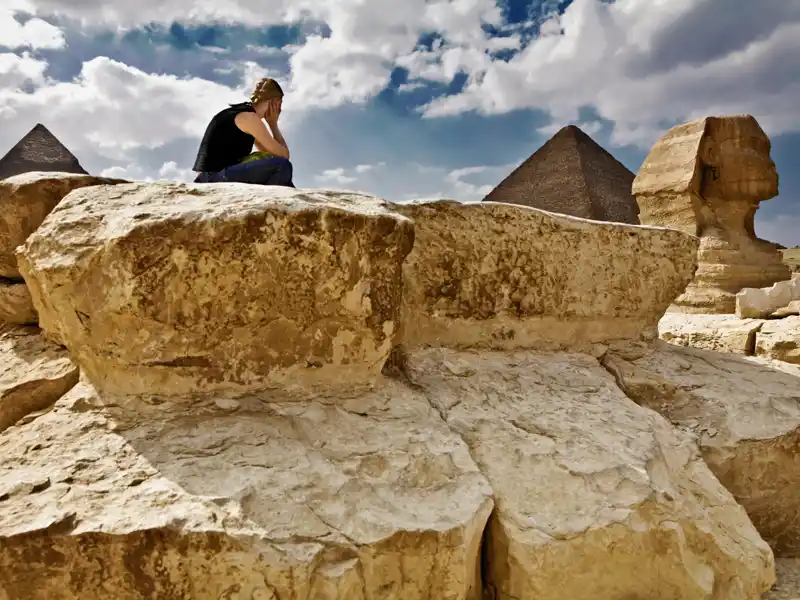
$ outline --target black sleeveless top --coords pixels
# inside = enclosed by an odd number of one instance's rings
[[[253,151],[254,137],[240,130],[236,125],[234,119],[241,112],[255,112],[250,102],[232,105],[216,114],[212,119],[207,127],[199,148],[193,170],[197,172],[218,172],[225,168],[238,163]]]

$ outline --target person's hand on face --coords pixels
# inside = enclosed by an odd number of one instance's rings
[[[279,99],[275,100],[271,100],[269,101],[265,115],[265,120],[270,124],[277,123],[279,117],[281,112],[282,101]]]

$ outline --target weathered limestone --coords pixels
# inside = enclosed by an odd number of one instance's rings
[[[792,300],[788,305],[773,312],[771,316],[777,318],[782,318],[790,316],[800,316],[800,300]]]
[[[407,367],[410,379],[441,412],[446,422],[466,440],[473,456],[494,489],[496,508],[490,521],[483,555],[490,597],[499,599],[592,600],[603,598],[755,600],[774,583],[772,555],[740,507],[707,468],[690,438],[672,428],[663,417],[628,400],[592,356],[569,353],[552,354],[523,351],[512,353],[429,349],[410,352]]]
[[[756,527],[778,556],[800,557],[800,496],[797,491],[800,474],[798,451],[800,444],[800,368],[791,365],[658,343],[656,348],[632,354],[611,351],[604,358],[604,364],[616,377],[619,384],[628,396],[640,404],[658,411],[678,427],[695,434],[706,462],[719,479],[747,511]]]
[[[0,279],[0,322],[4,322],[21,325],[37,324],[37,315],[29,292],[25,283],[11,280],[4,280]]]
[[[112,393],[179,395],[223,389],[251,390],[272,387],[286,390],[313,388],[325,393],[369,384],[379,372],[395,341],[399,320],[402,263],[413,243],[413,226],[409,220],[382,207],[379,200],[363,195],[235,184],[192,185],[156,183],[92,187],[72,192],[55,210],[19,252],[19,264],[31,291],[42,329],[67,346],[87,377],[99,390]]]
[[[390,382],[386,388],[334,406],[315,402],[274,403],[258,398],[210,398],[192,405],[168,400],[153,405],[138,398],[101,399],[87,384],[79,384],[48,413],[23,428],[10,429],[0,437],[0,598],[35,600],[271,599],[356,600],[481,600],[479,552],[482,532],[492,507],[491,490],[471,459],[466,444],[448,428],[421,395],[400,383]],[[767,558],[759,556],[741,573],[745,585],[752,585],[750,574],[764,569]]]
[[[659,338],[674,345],[700,348],[702,349],[746,355],[753,355],[756,347],[756,337],[765,321],[756,319],[739,319],[735,315],[695,314],[668,312],[659,322]]]
[[[21,277],[14,253],[16,247],[23,243],[36,229],[62,198],[74,189],[103,184],[118,183],[122,180],[76,174],[45,172],[33,172],[16,176],[0,181],[0,277],[16,279]]]
[[[800,316],[790,316],[782,319],[766,321],[756,337],[755,355],[800,365]],[[798,394],[800,396],[800,382],[798,382]]]
[[[684,312],[729,314],[735,311],[735,294],[745,287],[764,287],[790,277],[790,272],[776,246],[755,236],[754,216],[760,202],[776,196],[778,192],[778,175],[770,156],[771,142],[752,116],[732,116],[704,118],[674,127],[658,141],[646,158],[633,184],[633,191],[640,208],[640,219],[643,224],[671,227],[700,237],[697,272],[693,281],[675,301],[675,308]]]
[[[32,327],[5,327],[0,332],[0,433],[29,414],[45,409],[51,406],[78,382],[78,370],[64,350],[44,340],[37,329]],[[0,514],[5,509],[0,501]]]
[[[675,297],[684,289],[694,273],[697,239],[679,232],[664,229],[595,222],[518,206],[485,202],[476,205],[444,201],[392,207],[415,222],[415,245],[404,266],[404,302],[403,341],[407,346],[430,345],[507,349],[520,348],[588,348],[591,344],[623,339],[639,339],[644,331],[655,338],[658,320]]]
[[[777,282],[770,287],[762,288],[745,288],[736,294],[736,315],[742,318],[764,318],[768,317],[780,309],[787,307],[793,302],[800,301],[800,273],[790,279]]]

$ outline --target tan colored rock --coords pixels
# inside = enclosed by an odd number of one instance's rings
[[[452,347],[527,348],[576,348],[617,339],[639,339],[644,332],[655,338],[658,320],[675,297],[680,294],[694,273],[697,239],[679,232],[664,229],[596,222],[513,205],[492,203],[462,204],[450,200],[392,207],[415,221],[415,245],[404,266],[403,341],[408,345],[438,345]]]
[[[800,278],[794,278],[780,281],[767,288],[745,288],[736,295],[736,314],[741,317],[765,318],[782,308],[787,307],[794,301],[800,302]]]
[[[32,327],[7,327],[0,331],[0,432],[15,424],[27,415],[50,407],[78,382],[78,369],[70,360],[65,350],[44,340],[37,329]],[[4,510],[0,501],[0,514]]]
[[[574,354],[475,352],[428,349],[409,353],[407,373],[414,385],[420,387],[454,430],[462,436],[494,489],[496,508],[490,521],[483,551],[489,598],[552,600],[642,599],[755,600],[774,583],[773,556],[744,513],[703,462],[694,443],[659,415],[628,400],[593,356]]]
[[[674,127],[658,141],[646,158],[633,184],[633,191],[640,208],[640,221],[644,224],[674,228],[699,237],[698,268],[694,279],[675,303],[675,308],[684,312],[731,314],[735,311],[735,294],[746,287],[761,288],[790,277],[790,270],[784,263],[776,245],[757,238],[754,229],[754,216],[760,202],[775,197],[778,192],[778,175],[770,155],[771,143],[755,119],[748,115],[704,118]]]
[[[733,315],[719,315],[689,314],[677,312],[667,312],[659,323],[659,336],[662,340],[678,346],[693,347],[709,350],[746,355],[754,355],[757,333],[765,321],[754,319],[740,319]]]
[[[604,363],[614,374],[625,393],[640,404],[658,411],[678,427],[695,434],[704,457],[713,472],[748,512],[756,527],[778,556],[800,557],[800,496],[797,492],[800,472],[797,449],[800,444],[800,367],[757,359],[659,343],[655,349],[627,357],[611,350],[604,358]]]
[[[788,305],[773,312],[771,316],[777,318],[782,318],[790,316],[800,316],[800,300],[792,300]]]
[[[777,580],[777,584],[773,587],[772,591],[765,596],[763,600],[800,600],[800,559],[776,559]]]
[[[67,346],[89,380],[103,392],[179,395],[217,390],[312,389],[328,394],[370,384],[380,371],[397,335],[402,287],[401,264],[413,245],[413,226],[409,220],[382,207],[380,200],[364,195],[240,184],[190,185],[163,182],[86,188],[71,193],[51,214],[20,251],[19,261],[39,313],[40,326]]]
[[[37,322],[37,315],[29,292],[25,283],[0,279],[0,321],[21,325],[35,325]]]
[[[103,184],[119,183],[123,180],[68,173],[33,172],[11,177],[0,181],[0,277],[19,278],[20,274],[14,253],[16,247],[22,244],[30,234],[34,232],[61,199],[74,189]]]
[[[796,364],[800,364],[800,316],[790,316],[782,319],[767,321],[756,336],[755,355]],[[800,394],[800,386],[797,393]]]
[[[482,532],[492,507],[491,491],[462,441],[452,433],[420,394],[399,383],[389,382],[383,390],[335,406],[314,402],[277,403],[258,398],[209,398],[191,405],[166,399],[155,405],[138,398],[101,399],[82,382],[50,412],[22,428],[13,428],[0,435],[0,597],[31,600],[278,599],[349,600],[481,600],[479,552]],[[747,566],[742,575],[745,583],[758,566]]]

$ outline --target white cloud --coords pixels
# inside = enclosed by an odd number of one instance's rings
[[[29,85],[42,85],[45,80],[44,73],[48,66],[47,62],[33,58],[28,54],[19,55],[12,53],[0,53],[0,90],[16,90]],[[6,118],[14,117],[15,113],[11,107],[5,105],[0,100],[0,122]]]
[[[12,49],[28,48],[33,49],[56,49],[63,48],[65,44],[65,39],[61,29],[39,18],[31,18],[22,23],[15,17],[15,12],[10,9],[13,7],[2,7],[0,11],[0,45]]]
[[[345,175],[345,168],[336,168],[334,169],[329,169],[314,177],[319,181],[323,183],[333,183],[341,185],[345,185],[357,181],[356,177],[349,176]]]
[[[385,167],[386,163],[384,162],[380,162],[375,164],[360,164],[355,167],[355,172],[360,174],[365,173],[372,171],[377,168]]]
[[[575,0],[561,17],[552,17],[545,28],[547,35],[540,36],[509,61],[461,62],[460,67],[467,67],[471,79],[462,93],[433,100],[423,111],[429,117],[452,115],[471,110],[493,115],[527,107],[547,111],[558,125],[577,120],[580,108],[593,105],[600,117],[615,122],[613,142],[649,145],[663,130],[663,122],[685,120],[708,114],[752,113],[771,134],[800,129],[800,42],[800,0],[765,3],[760,9],[753,4],[728,33],[729,38],[750,33],[738,45],[722,38],[712,41],[727,51],[715,52],[712,43],[703,44],[701,25],[691,19],[705,17],[705,6],[714,4],[719,9],[706,17],[730,23],[737,9],[719,0],[671,0],[665,3],[648,0],[619,0],[610,4],[589,0]],[[421,62],[407,59],[420,77],[448,79],[453,70],[442,54]],[[756,9],[767,14],[757,28],[746,21]],[[694,45],[693,56],[679,47]]]
[[[225,103],[241,100],[246,88],[236,89],[199,78],[180,78],[169,75],[150,74],[104,57],[94,58],[84,64],[78,77],[70,82],[48,81],[41,75],[46,64],[27,57],[9,60],[6,55],[0,55],[0,82],[5,84],[0,91],[0,128],[10,130],[20,127],[26,129],[44,118],[50,126],[55,126],[66,145],[78,151],[93,151],[114,160],[125,160],[130,151],[140,148],[155,148],[180,137],[199,137],[211,116]],[[28,91],[22,90],[19,83],[25,80],[35,83],[35,88]]]

